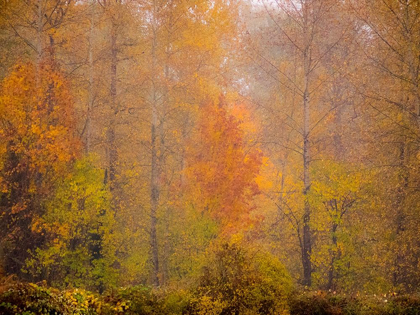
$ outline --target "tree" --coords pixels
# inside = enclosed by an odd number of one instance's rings
[[[142,132],[141,140],[144,145],[139,148],[142,157],[150,167],[142,170],[147,173],[149,199],[142,205],[150,211],[146,214],[150,219],[146,232],[150,235],[149,241],[150,245],[151,281],[157,286],[167,278],[165,274],[168,267],[169,248],[174,247],[165,236],[171,228],[168,219],[172,210],[170,206],[171,201],[170,189],[176,176],[181,176],[185,164],[185,144],[196,119],[195,107],[208,95],[216,98],[218,87],[224,82],[220,74],[225,70],[226,46],[235,34],[232,19],[236,9],[223,0],[213,4],[207,1],[198,0],[196,1],[146,1],[141,4],[142,12],[138,17],[146,44],[141,47],[142,51],[144,66],[138,68],[138,78],[143,84],[140,99],[138,114],[143,123],[138,128],[138,132]]]
[[[325,0],[308,0],[297,3],[293,1],[261,2],[269,18],[265,27],[269,31],[270,40],[264,44],[268,47],[265,51],[258,50],[253,42],[253,34],[249,35],[250,58],[272,78],[271,83],[273,87],[269,101],[263,105],[263,109],[282,124],[270,123],[264,140],[271,150],[277,150],[279,154],[273,161],[280,160],[280,187],[272,198],[282,212],[292,216],[295,231],[299,244],[303,273],[302,284],[310,286],[314,269],[311,258],[314,242],[313,235],[316,228],[312,222],[314,215],[308,197],[314,178],[311,178],[311,164],[322,150],[323,124],[341,104],[328,104],[327,97],[335,78],[332,74],[337,71],[338,65],[349,57],[344,54],[343,59],[335,57],[340,54],[340,46],[348,36],[351,25],[347,19],[341,24],[339,20],[340,11],[336,8],[337,2]],[[284,191],[293,191],[297,194],[296,189],[301,189],[302,193],[300,197],[293,198],[293,206],[284,204]],[[291,171],[300,173],[292,187],[284,187],[286,173]],[[337,31],[327,32],[329,25],[337,25]],[[271,40],[273,31],[276,35],[275,40]]]
[[[10,75],[3,82],[0,100],[0,110],[1,161],[2,165],[1,178],[1,185],[2,189],[0,205],[1,211],[2,233],[1,237],[2,245],[8,249],[4,264],[7,272],[20,274],[20,270],[28,256],[28,251],[44,243],[44,235],[34,232],[32,228],[34,223],[43,215],[45,210],[43,202],[54,193],[54,186],[60,175],[66,174],[67,168],[77,158],[80,146],[78,139],[74,133],[74,121],[72,100],[63,77],[52,61],[41,62],[38,73],[36,65],[30,64],[16,65]]]
[[[254,209],[253,197],[259,193],[259,188],[256,181],[262,161],[262,152],[255,146],[247,147],[245,132],[242,128],[240,120],[230,113],[222,97],[218,105],[209,102],[202,107],[196,136],[193,138],[187,154],[186,184],[187,204],[198,212],[207,213],[218,223],[223,234],[228,236],[236,233],[245,231],[252,223],[251,213]]]
[[[370,69],[368,78],[361,75],[362,81],[358,86],[361,94],[365,99],[365,113],[370,119],[371,131],[366,135],[366,139],[371,145],[367,154],[379,171],[377,180],[381,183],[386,182],[390,185],[377,185],[379,189],[376,193],[381,195],[388,201],[379,207],[388,216],[378,214],[388,223],[388,235],[382,235],[384,243],[378,247],[378,251],[382,252],[380,265],[392,272],[388,280],[394,288],[404,291],[410,291],[417,286],[417,266],[420,255],[417,237],[413,233],[419,224],[416,206],[419,197],[415,186],[418,181],[417,171],[419,167],[417,156],[419,151],[419,115],[420,111],[419,82],[419,61],[417,57],[420,50],[420,40],[418,34],[420,27],[419,19],[420,13],[418,3],[414,1],[388,1],[349,1],[353,12],[364,27],[362,42],[368,44],[361,47],[366,55],[365,69]],[[379,141],[383,144],[377,147]]]
[[[349,163],[338,162],[326,159],[321,159],[315,162],[311,171],[314,178],[312,190],[309,197],[312,207],[316,210],[318,214],[314,219],[316,225],[322,227],[318,231],[318,243],[315,249],[317,249],[312,258],[314,264],[318,267],[320,278],[318,286],[323,286],[330,290],[347,289],[346,285],[339,280],[346,274],[350,272],[346,262],[351,261],[351,254],[349,249],[351,246],[347,240],[348,236],[351,232],[348,228],[348,217],[353,215],[351,212],[358,210],[358,204],[362,203],[361,199],[365,198],[366,187],[371,179],[368,175],[368,172],[362,172],[360,165],[352,165]],[[355,277],[354,272],[351,276]]]
[[[33,231],[46,234],[46,242],[31,251],[32,256],[27,262],[26,271],[34,275],[39,275],[49,283],[57,287],[85,287],[102,291],[105,288],[116,284],[116,271],[112,266],[116,260],[112,229],[116,228],[114,216],[110,209],[110,194],[103,180],[104,176],[103,170],[94,168],[90,160],[85,158],[74,163],[69,173],[63,176],[63,180],[56,183],[54,195],[44,202],[45,213],[33,223]]]

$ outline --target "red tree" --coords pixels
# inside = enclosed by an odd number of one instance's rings
[[[207,213],[217,221],[225,234],[232,234],[252,224],[249,213],[254,209],[253,197],[260,192],[256,180],[262,161],[262,153],[257,147],[248,147],[245,138],[247,130],[243,128],[241,120],[230,112],[222,99],[218,105],[209,102],[200,108],[200,114],[197,133],[192,138],[187,153],[187,166],[186,174],[188,195],[195,208]]]

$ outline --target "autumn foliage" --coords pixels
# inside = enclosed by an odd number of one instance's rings
[[[262,152],[256,147],[247,147],[246,135],[239,119],[231,113],[227,104],[221,99],[218,104],[207,102],[201,109],[196,134],[192,137],[188,152],[186,174],[187,190],[190,201],[198,211],[208,213],[218,222],[225,233],[229,234],[249,226],[252,222],[250,214],[254,208],[253,197],[259,193],[259,188],[255,180],[258,174],[262,161]]]
[[[11,252],[12,265],[16,266],[16,261],[20,262],[13,271],[18,272],[28,254],[27,249],[33,248],[34,244],[41,245],[44,236],[33,231],[33,226],[43,213],[43,201],[53,194],[55,184],[60,180],[60,176],[66,173],[68,167],[78,154],[79,143],[74,134],[73,103],[64,78],[51,62],[44,62],[37,67],[30,63],[17,65],[8,77],[3,82],[0,99],[0,158],[1,170],[0,183],[1,187],[0,210],[2,232],[8,241],[5,246],[16,243],[21,244]]]
[[[247,300],[263,301],[276,278],[270,271],[284,265],[297,289],[331,291],[332,300],[342,293],[390,294],[420,293],[420,1],[372,0],[212,0],[24,0],[0,1],[0,294],[3,276],[35,283],[42,280],[59,289],[78,288],[101,292],[119,287],[134,288],[123,293],[144,300],[156,298],[142,291],[143,285],[161,289],[173,288],[193,291],[200,285],[196,313],[217,313],[217,303],[230,314],[235,302],[239,313],[260,309]],[[125,300],[115,297],[116,313],[126,311]],[[308,294],[310,304],[326,302]],[[144,314],[142,303],[129,310]],[[256,259],[260,253],[270,258],[271,262]],[[304,305],[305,295],[295,305]],[[157,311],[153,302],[147,309]]]
[[[64,78],[50,63],[43,63],[38,70],[33,64],[17,65],[10,75],[4,80],[0,102],[0,133],[2,140],[2,152],[7,152],[10,157],[3,160],[5,173],[3,185],[8,185],[7,177],[17,173],[24,172],[42,177],[42,185],[37,185],[38,192],[53,179],[52,172],[61,172],[65,171],[67,164],[77,157],[79,144],[75,134],[75,127],[73,103]],[[18,206],[11,212],[19,212],[20,207]],[[30,182],[33,185],[41,183]],[[36,189],[32,185],[31,189]]]

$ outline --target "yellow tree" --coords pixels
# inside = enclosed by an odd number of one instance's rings
[[[278,169],[278,178],[273,180],[276,184],[270,195],[282,217],[287,216],[287,224],[291,223],[299,244],[302,269],[302,283],[309,286],[312,282],[312,274],[315,269],[311,258],[315,242],[313,236],[318,227],[314,223],[318,212],[312,208],[308,197],[315,178],[311,177],[311,164],[325,148],[325,123],[340,106],[346,106],[344,102],[330,103],[327,96],[334,91],[332,87],[338,71],[338,65],[346,61],[349,57],[340,51],[340,46],[348,38],[352,23],[345,19],[340,23],[339,5],[334,1],[324,0],[303,0],[298,2],[292,1],[261,1],[263,11],[259,14],[265,14],[267,18],[264,28],[268,31],[264,34],[251,29],[249,44],[250,57],[268,76],[271,86],[267,96],[257,91],[263,113],[267,118],[267,126],[264,141],[271,150],[276,152],[271,160]],[[267,48],[263,51],[257,48],[262,42]],[[338,31],[328,31],[330,25],[336,26]],[[276,36],[273,42],[273,31]]]
[[[367,155],[378,168],[378,194],[384,196],[376,209],[378,220],[387,223],[386,233],[382,230],[373,231],[374,235],[382,240],[377,247],[381,257],[377,263],[382,267],[381,272],[387,274],[388,285],[401,290],[412,291],[418,284],[418,273],[417,268],[420,249],[416,232],[419,226],[417,205],[419,197],[416,187],[419,180],[418,175],[419,164],[420,96],[419,54],[420,50],[420,9],[417,1],[401,1],[386,0],[382,1],[349,1],[352,10],[364,28],[361,48],[367,57],[358,87],[365,100],[364,114],[369,118],[367,126],[369,133],[365,133],[365,139],[370,145]],[[382,145],[378,146],[379,141]]]
[[[65,174],[70,163],[77,157],[80,147],[74,128],[73,102],[65,80],[52,61],[47,61],[40,64],[38,68],[32,64],[23,64],[15,66],[10,75],[3,81],[0,101],[1,172],[1,200],[0,204],[2,228],[2,246],[9,248],[5,260],[6,272],[19,274],[30,249],[43,243],[44,236],[33,231],[32,227],[44,212],[43,203],[53,192],[54,186],[60,175]]]

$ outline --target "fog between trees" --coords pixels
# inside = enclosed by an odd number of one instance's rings
[[[141,284],[157,287],[190,285],[208,263],[210,252],[225,242],[252,249],[285,267],[295,286],[327,290],[381,292],[393,291],[410,293],[418,291],[420,247],[420,87],[420,2],[408,0],[278,0],[274,1],[208,0],[8,0],[0,2],[0,230],[1,270],[4,275],[16,274],[20,279],[33,282],[44,280],[56,287],[80,287],[96,290]]]

